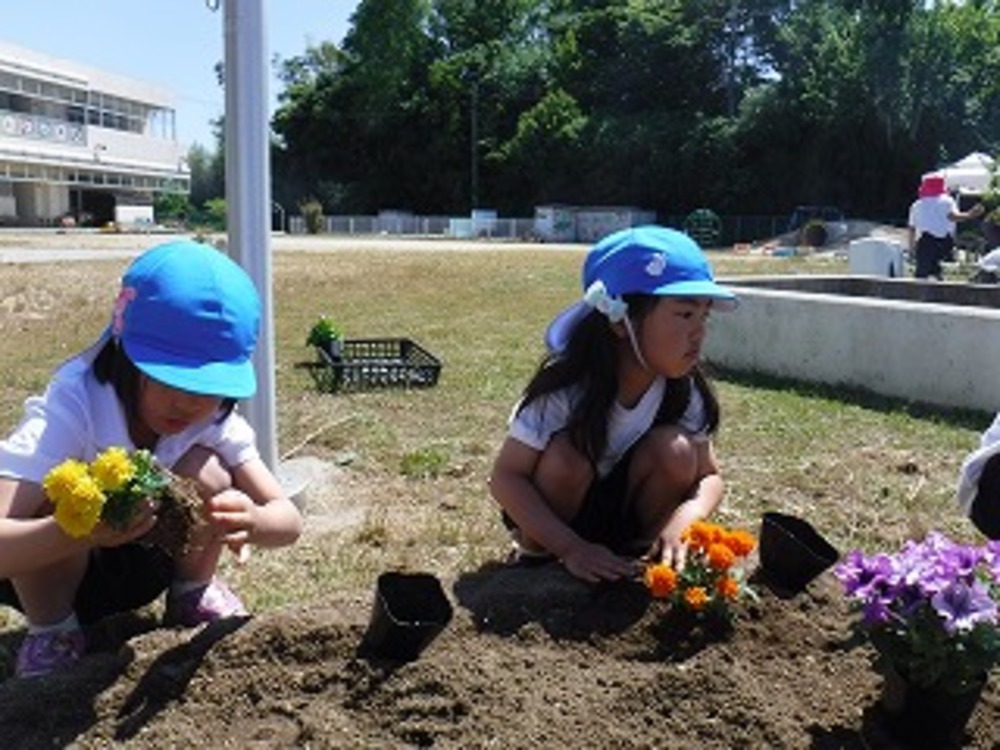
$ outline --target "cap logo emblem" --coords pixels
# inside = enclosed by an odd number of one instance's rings
[[[124,330],[125,324],[124,315],[128,304],[136,298],[137,292],[135,288],[131,287],[122,287],[114,305],[112,320],[112,333],[116,336],[120,336]]]
[[[661,277],[666,269],[667,262],[665,256],[661,254],[656,254],[649,262],[644,269],[649,276]]]

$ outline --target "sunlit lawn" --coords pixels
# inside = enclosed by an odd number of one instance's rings
[[[510,409],[542,353],[542,331],[553,314],[578,295],[580,252],[532,246],[527,249],[486,245],[474,252],[393,251],[279,252],[274,256],[277,446],[280,457],[315,456],[331,462],[336,472],[329,486],[309,488],[308,497],[331,498],[324,513],[342,514],[341,524],[324,517],[326,532],[311,534],[294,548],[255,555],[246,568],[230,572],[250,602],[260,608],[327,599],[343,591],[367,591],[376,572],[393,567],[422,568],[450,577],[501,557],[506,541],[485,482]],[[959,464],[990,416],[919,411],[900,402],[724,374],[717,381],[724,418],[717,445],[729,491],[721,516],[726,522],[756,529],[763,510],[779,509],[806,517],[839,548],[892,544],[923,528],[938,527],[963,538],[972,536],[972,526],[958,514],[953,497]],[[0,318],[4,341],[0,355],[0,425],[6,431],[15,425],[24,396],[43,388],[52,366],[90,342],[105,324],[124,261],[8,266],[0,274]],[[352,337],[412,337],[443,361],[439,384],[429,389],[334,394],[317,392],[309,365],[316,357],[303,343],[308,329],[319,314],[328,314]],[[712,254],[718,276],[770,273],[842,273],[846,263],[823,258],[752,259]],[[320,527],[313,506],[310,524]]]

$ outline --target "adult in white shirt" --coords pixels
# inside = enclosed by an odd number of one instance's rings
[[[942,278],[942,261],[952,257],[957,222],[978,218],[984,211],[982,204],[977,204],[967,212],[960,211],[956,201],[947,193],[944,176],[939,174],[924,175],[918,191],[918,199],[911,204],[908,218],[909,248],[916,261],[915,278]]]

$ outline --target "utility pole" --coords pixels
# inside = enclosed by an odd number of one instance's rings
[[[257,287],[262,302],[261,329],[254,357],[258,388],[256,393],[247,403],[246,415],[257,434],[259,450],[262,458],[272,471],[278,470],[274,374],[275,364],[270,226],[271,222],[271,192],[269,142],[267,64],[262,0],[224,0],[225,52],[225,78],[226,190],[228,237],[227,251],[248,273]]]
[[[726,15],[726,110],[728,117],[736,116],[736,75],[737,31],[737,15],[738,11],[737,0],[732,0]]]
[[[470,213],[478,207],[479,178],[478,155],[479,134],[478,129],[478,95],[479,91],[477,71],[473,70],[470,73],[470,98],[471,102],[470,129]]]

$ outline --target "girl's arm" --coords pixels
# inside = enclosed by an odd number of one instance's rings
[[[224,531],[226,543],[235,550],[247,542],[264,547],[279,547],[294,543],[302,532],[302,518],[298,509],[291,500],[286,497],[278,480],[262,460],[256,457],[231,469],[233,489],[222,492],[208,501],[208,510],[213,523]]]
[[[100,546],[109,547],[121,545],[138,538],[148,532],[156,522],[152,507],[142,509],[126,529],[118,530],[101,523],[88,536],[81,538],[71,537],[58,526],[42,488],[37,483],[0,477],[0,579],[15,577],[33,572],[92,547]]]
[[[541,454],[534,449],[508,436],[504,442],[495,462],[489,482],[491,494],[520,528],[524,535],[560,558],[581,539],[552,510],[535,487],[533,476]]]
[[[587,581],[612,580],[631,575],[632,567],[627,561],[612,553],[607,547],[586,541],[577,534],[554,512],[535,486],[533,477],[541,454],[536,450],[508,436],[503,444],[494,465],[489,482],[491,494],[518,526],[524,535],[560,559],[572,574]]]
[[[724,493],[724,484],[719,471],[712,442],[706,439],[694,441],[697,457],[697,477],[689,497],[681,502],[659,535],[663,561],[676,568],[683,567],[685,556],[685,548],[681,540],[682,533],[693,522],[705,519],[711,515],[720,504]]]

